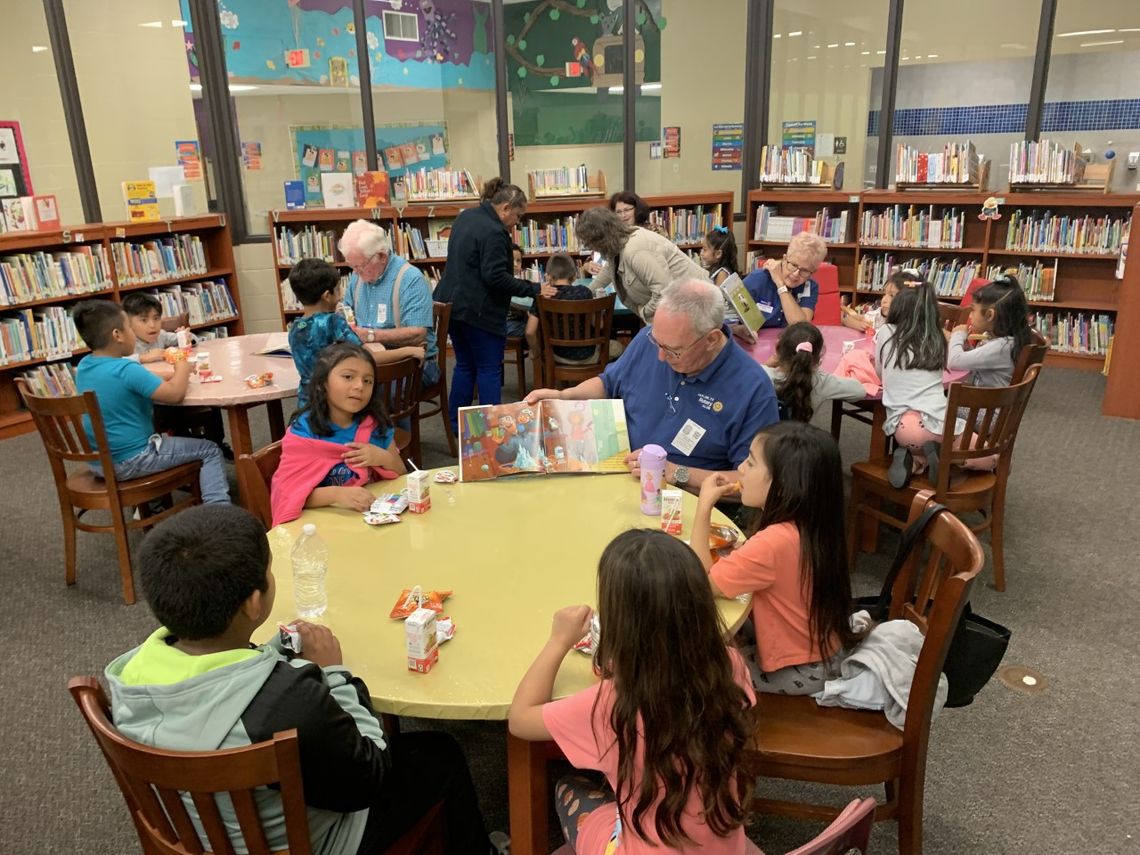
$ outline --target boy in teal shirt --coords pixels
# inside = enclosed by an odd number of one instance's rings
[[[173,376],[165,381],[129,357],[135,352],[136,337],[122,308],[112,301],[89,300],[77,304],[73,312],[73,320],[80,335],[92,352],[81,360],[77,369],[76,384],[79,392],[94,391],[98,400],[116,476],[122,481],[161,471],[195,460],[203,462],[199,477],[203,503],[230,503],[228,485],[221,449],[209,440],[167,436],[154,433],[153,403],[177,404],[185,397],[189,384],[190,366],[188,361],[175,362]],[[89,420],[85,417],[84,425],[89,441],[95,446],[95,439]],[[96,464],[91,467],[101,476],[101,468]]]

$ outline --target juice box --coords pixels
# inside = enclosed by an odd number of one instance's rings
[[[430,490],[431,476],[429,472],[423,471],[409,472],[406,478],[408,505],[408,509],[413,513],[424,513],[431,508]]]
[[[680,535],[682,531],[682,489],[665,488],[660,491],[661,505],[661,530],[672,535]]]
[[[427,608],[419,608],[405,620],[406,649],[408,669],[421,673],[428,673],[438,660],[438,652],[436,628],[437,616],[435,611]]]

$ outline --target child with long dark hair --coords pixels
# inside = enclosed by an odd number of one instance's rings
[[[730,228],[723,226],[716,226],[704,236],[700,252],[700,260],[703,267],[707,270],[713,283],[719,286],[730,275],[739,272],[737,247],[734,236]]]
[[[551,702],[555,677],[568,650],[590,630],[591,609],[583,604],[556,612],[551,637],[517,688],[508,718],[511,734],[527,740],[554,740],[575,767],[603,772],[606,784],[577,775],[561,780],[555,788],[556,805],[567,840],[579,855],[595,855],[615,851],[630,855],[680,851],[732,855],[748,851],[743,826],[753,782],[741,760],[750,732],[749,711],[755,700],[743,658],[725,645],[723,623],[699,562],[685,544],[661,532],[641,529],[623,532],[603,551],[598,570],[598,615],[600,631],[593,661],[602,681],[570,697]]]
[[[370,354],[362,346],[338,342],[319,352],[310,383],[308,405],[295,419],[282,441],[281,460],[272,482],[271,497],[274,525],[296,519],[304,508],[334,506],[361,512],[368,509],[374,497],[364,486],[374,481],[395,478],[406,470],[394,442],[394,431],[383,402],[383,393],[375,380],[375,366]]]
[[[729,598],[751,592],[756,651],[752,674],[754,684],[760,692],[794,695],[813,694],[823,689],[824,681],[837,674],[840,656],[861,639],[850,627],[851,587],[846,555],[842,465],[838,446],[828,433],[811,425],[786,420],[762,429],[753,441],[748,458],[739,466],[739,480],[721,473],[703,482],[690,540],[692,548],[708,573],[713,592]],[[744,506],[757,509],[745,545],[714,563],[708,548],[712,511],[719,500],[737,494]]]
[[[953,370],[967,370],[971,372],[967,381],[970,385],[987,387],[1006,386],[1011,384],[1015,364],[1022,349],[1032,341],[1028,317],[1028,306],[1023,289],[1014,277],[1008,275],[996,279],[975,292],[968,324],[957,325],[950,334],[947,367]],[[965,348],[966,338],[971,333],[990,336],[968,352]]]
[[[782,419],[809,422],[817,409],[828,400],[860,401],[867,397],[867,391],[860,382],[852,378],[838,377],[820,369],[825,342],[819,329],[809,322],[799,322],[786,327],[777,342],[775,354],[775,365],[763,365],[764,369],[774,383]]]

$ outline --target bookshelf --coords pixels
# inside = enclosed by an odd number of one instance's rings
[[[283,253],[286,235],[308,234],[324,236],[319,240],[289,244],[302,253],[317,251],[348,274],[349,270],[334,245],[347,224],[356,219],[372,220],[391,232],[393,251],[417,265],[434,288],[443,272],[446,259],[445,232],[459,213],[477,202],[446,202],[431,204],[409,204],[401,211],[387,207],[379,209],[307,209],[270,211],[269,218],[283,327],[301,312],[288,306],[287,272],[296,258]],[[566,251],[583,261],[589,254],[578,245],[574,231],[577,215],[588,208],[607,205],[606,197],[531,200],[513,238],[523,248],[524,277],[528,269],[539,270],[553,253]],[[682,249],[692,252],[699,249],[707,224],[732,225],[734,193],[728,192],[676,194],[643,197],[651,210],[651,215]]]
[[[1140,362],[1140,263],[1125,264],[1124,279],[1118,283],[1119,291],[1116,320],[1116,338],[1113,343],[1112,352],[1102,409],[1103,415],[1140,419],[1140,373],[1135,369]],[[1132,209],[1133,221],[1140,217],[1140,204],[1136,204]]]
[[[846,214],[846,227],[842,234],[832,236],[843,240],[824,239],[828,242],[827,261],[836,265],[839,276],[840,290],[853,296],[855,289],[857,264],[856,251],[861,195],[848,193],[819,191],[807,194],[793,190],[761,190],[750,191],[746,211],[746,227],[745,270],[752,270],[756,258],[782,254],[792,236],[784,231],[766,228],[765,212],[772,212],[766,219],[770,223],[773,216],[783,218],[797,218],[803,225],[792,224],[792,233],[805,230],[808,224],[822,219],[825,211],[830,219],[842,221]]]
[[[1119,254],[1114,248],[1124,227],[1095,230],[1097,219],[1120,224],[1129,221],[1140,194],[1105,194],[1078,191],[1009,193],[997,197],[1002,219],[979,221],[986,193],[951,191],[865,191],[859,194],[778,192],[760,189],[749,193],[747,208],[749,267],[754,256],[780,253],[789,240],[755,238],[761,207],[772,207],[778,215],[814,219],[827,207],[833,216],[846,209],[851,223],[850,241],[830,242],[827,259],[838,267],[841,292],[849,295],[852,301],[876,299],[882,291],[873,269],[886,269],[886,263],[920,266],[942,275],[942,300],[956,302],[970,281],[972,268],[978,277],[990,278],[989,273],[1022,266],[1050,271],[1053,300],[1030,298],[1031,311],[1055,319],[1053,324],[1042,322],[1043,331],[1056,335],[1058,347],[1046,356],[1050,363],[1092,371],[1103,368],[1103,353],[1064,352],[1061,321],[1072,321],[1078,328],[1081,317],[1087,326],[1105,321],[1096,335],[1103,346],[1104,332],[1115,320],[1122,286],[1116,277]],[[913,239],[914,232],[904,231],[904,240],[895,240],[899,232],[886,229],[886,238],[863,239],[864,216],[880,217],[897,209],[903,222],[920,212],[939,220],[953,213],[955,222],[961,223],[961,238],[945,242]],[[1059,235],[1061,222],[1082,224],[1080,232],[1102,241],[1079,249],[1074,243],[1055,246],[1047,242],[1009,242],[1010,221],[1042,220],[1053,215],[1052,233]],[[930,237],[930,230],[915,229],[920,236]],[[1051,234],[1043,225],[1038,232]]]
[[[6,233],[0,236],[0,332],[5,352],[0,355],[0,440],[34,430],[30,415],[22,407],[14,380],[26,371],[41,368],[62,374],[86,350],[70,322],[69,308],[83,299],[98,298],[120,301],[124,294],[141,289],[156,294],[166,307],[187,306],[192,317],[190,327],[205,335],[241,335],[243,328],[230,232],[224,216],[212,214],[142,223],[104,223],[79,225],[51,231]],[[28,259],[39,259],[39,265],[19,263]]]

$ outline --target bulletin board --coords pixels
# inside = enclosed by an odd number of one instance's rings
[[[296,176],[305,183],[306,204],[321,204],[322,199],[320,179],[320,172],[361,172],[365,170],[364,133],[360,126],[316,125],[290,126],[290,132]],[[380,167],[388,171],[390,179],[401,176],[408,170],[447,168],[450,162],[449,145],[445,121],[423,123],[405,123],[376,126],[376,142]]]

